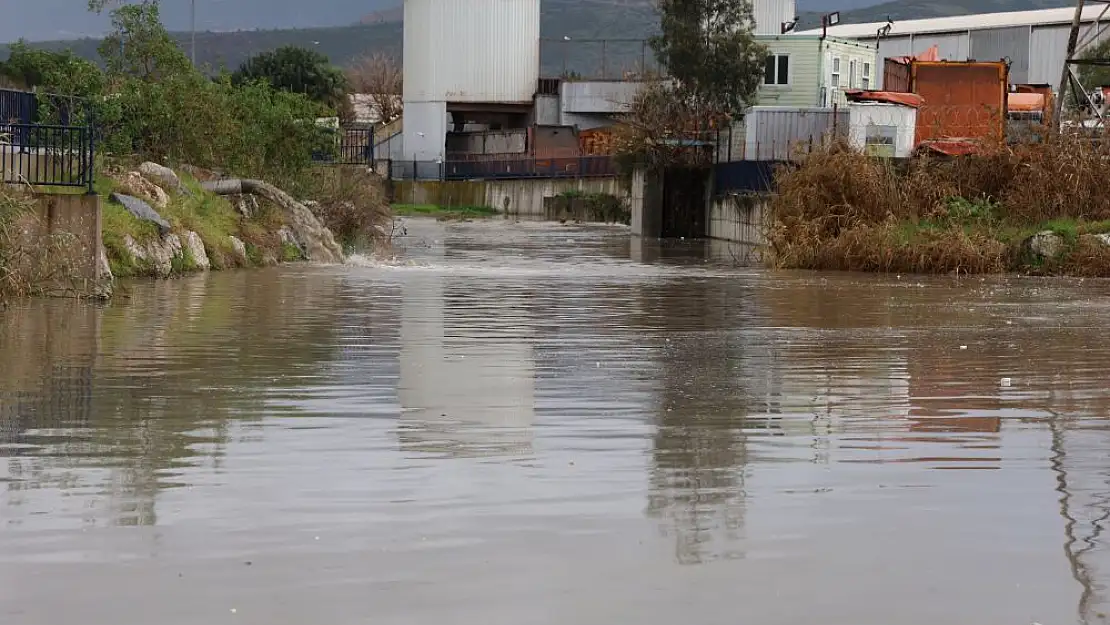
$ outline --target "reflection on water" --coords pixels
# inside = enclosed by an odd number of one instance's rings
[[[1110,434],[1105,376],[1110,350],[1098,337],[1110,305],[1110,283],[774,273],[733,265],[738,256],[702,242],[631,242],[623,229],[500,223],[444,225],[414,220],[397,262],[220,273],[185,280],[133,284],[129,296],[105,306],[67,300],[33,301],[0,312],[0,623],[398,623],[735,622],[739,613],[757,622],[909,623],[1101,623],[1109,610]]]

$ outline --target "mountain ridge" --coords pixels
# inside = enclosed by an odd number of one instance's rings
[[[343,66],[362,54],[381,52],[400,58],[403,28],[403,12],[397,5],[397,0],[361,0],[359,13],[345,25],[298,28],[267,28],[227,32],[197,31],[198,61],[211,67],[233,69],[249,56],[285,45],[295,45],[314,48],[329,56],[333,63]],[[651,0],[542,0],[541,33],[547,40],[540,49],[544,75],[562,74],[564,61],[568,70],[596,69],[601,49],[583,40],[607,38],[645,39],[655,33],[658,21]],[[894,21],[986,12],[1025,10],[1069,6],[1068,0],[906,0],[841,11],[841,23],[881,22],[889,16]],[[96,59],[99,37],[38,41],[34,45],[50,49],[71,49],[83,57]],[[626,51],[607,49],[609,68],[637,66],[643,53],[639,46],[629,46]],[[189,35],[178,27],[180,14],[165,20],[183,47],[188,47]],[[801,10],[798,30],[819,25],[819,12]],[[811,0],[799,6],[818,6],[827,0]],[[293,0],[266,0],[277,5],[287,4]],[[347,0],[315,0],[320,5]],[[197,0],[199,13],[201,3],[212,3],[218,0]],[[0,57],[6,57],[6,50],[1,50]],[[561,43],[568,37],[570,44]]]

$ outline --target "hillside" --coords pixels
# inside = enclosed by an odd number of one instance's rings
[[[362,53],[384,51],[400,57],[402,36],[401,13],[396,10],[397,0],[364,4],[358,25],[313,28],[203,32],[197,35],[198,61],[216,68],[233,68],[249,56],[284,45],[313,47],[328,55],[334,63],[343,65]],[[541,32],[546,40],[540,49],[543,75],[560,75],[564,69],[584,75],[596,75],[602,70],[602,44],[583,40],[606,38],[643,39],[654,33],[657,22],[650,0],[543,0]],[[987,12],[1037,9],[1070,5],[1068,0],[908,0],[881,4],[841,12],[843,23],[910,19]],[[641,44],[608,44],[605,48],[605,68],[610,76],[637,68],[645,55]],[[96,58],[97,39],[42,42],[38,44],[52,49],[69,48],[88,58]],[[800,29],[819,25],[819,13],[802,12]],[[799,1],[799,7],[829,6],[829,0]],[[188,34],[178,33],[178,40],[187,46]],[[377,5],[393,7],[376,11],[365,10]],[[858,4],[868,0],[856,0],[838,5]],[[321,2],[336,2],[340,0],[317,0]]]

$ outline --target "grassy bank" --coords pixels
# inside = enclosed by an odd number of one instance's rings
[[[867,157],[841,146],[811,156],[799,165],[780,170],[776,176],[779,192],[772,204],[775,220],[768,234],[771,264],[791,268],[927,273],[989,273],[1014,272],[1053,275],[1110,276],[1110,237],[1099,237],[1110,232],[1110,195],[1104,192],[1110,170],[1108,148],[1064,137],[1055,143],[1000,149],[993,154],[944,160],[919,158],[904,164]]]
[[[206,264],[186,248],[171,263],[170,276],[198,271],[206,266],[215,270],[271,264],[284,260],[300,260],[300,253],[288,254],[277,232],[285,223],[275,208],[259,206],[259,210],[248,217],[239,212],[228,199],[204,191],[197,180],[188,174],[180,173],[184,191],[166,190],[169,199],[164,208],[152,206],[171,226],[173,234],[197,233],[206,251]],[[110,200],[110,193],[117,192],[132,194],[136,192],[116,179],[106,175],[98,178],[97,190],[101,198],[103,241],[109,265],[114,277],[158,276],[162,272],[151,262],[134,254],[135,246],[145,248],[161,243],[163,236],[153,222],[139,219],[120,204]],[[243,242],[246,254],[239,254],[232,237]]]
[[[205,191],[200,181],[185,168],[175,169],[182,185],[177,190],[164,184],[155,189],[153,182],[144,179],[130,167],[108,166],[98,178],[96,191],[101,196],[103,239],[108,262],[115,277],[153,276],[163,277],[200,270],[264,266],[306,259],[306,252],[294,240],[287,213],[280,207],[259,196],[222,196]],[[284,185],[291,193],[306,200],[306,206],[347,250],[374,248],[387,244],[378,225],[390,219],[380,180],[359,168],[322,168],[306,179],[290,181]],[[155,223],[135,216],[121,204],[110,199],[112,193],[120,193],[144,199],[170,226],[170,233],[162,233]],[[183,242],[194,235],[203,247],[204,258],[197,258],[201,250],[182,244],[179,251],[170,239],[174,235]],[[170,266],[151,260],[166,255],[161,248],[171,244],[173,256]],[[155,201],[163,191],[166,200],[162,206]]]
[[[494,217],[500,215],[494,208],[483,206],[454,206],[448,207],[436,205],[416,204],[393,204],[392,209],[394,216],[406,217],[433,217],[440,220],[457,220],[478,219]]]

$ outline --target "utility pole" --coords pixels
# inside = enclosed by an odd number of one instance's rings
[[[1062,69],[1060,84],[1053,117],[1054,125],[1058,126],[1062,120],[1063,105],[1069,80],[1070,68],[1070,63],[1075,53],[1084,5],[1084,0],[1077,0],[1075,11],[1068,41],[1064,65]]]
[[[195,68],[196,65],[196,0],[190,0],[191,26],[191,61]]]

